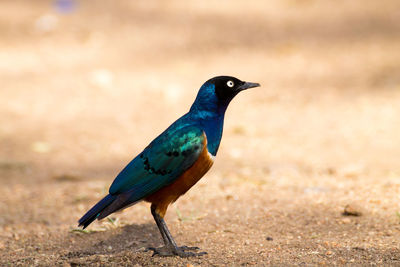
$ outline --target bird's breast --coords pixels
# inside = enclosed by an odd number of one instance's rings
[[[189,168],[181,175],[171,184],[162,188],[145,199],[150,202],[158,206],[166,208],[169,204],[176,201],[180,196],[184,194],[203,177],[206,172],[210,169],[213,164],[214,160],[214,156],[208,152],[207,145],[207,139],[205,138],[205,142],[204,147],[198,158],[194,164]],[[160,215],[163,216],[162,212],[163,208],[161,208]]]

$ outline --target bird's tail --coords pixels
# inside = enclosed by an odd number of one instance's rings
[[[83,226],[83,230],[84,229],[96,219],[104,209],[108,207],[116,198],[117,197],[109,194],[108,194],[87,212],[78,222],[79,222],[79,226]]]

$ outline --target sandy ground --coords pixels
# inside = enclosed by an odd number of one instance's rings
[[[86,266],[147,266],[332,265],[400,265],[400,137],[400,15],[398,0],[369,1],[324,1],[302,0],[266,1],[82,1],[72,13],[58,13],[50,1],[1,0],[0,5],[0,241],[0,266]],[[262,87],[242,93],[233,102],[227,111],[224,135],[217,159],[211,171],[190,191],[169,208],[166,220],[178,243],[201,247],[209,255],[190,259],[152,257],[144,248],[163,244],[146,203],[142,203],[90,226],[86,232],[78,231],[76,222],[82,214],[104,195],[117,172],[174,120],[188,110],[201,84],[207,79],[220,74],[229,74],[245,80],[262,83]],[[347,205],[354,216],[342,215]]]

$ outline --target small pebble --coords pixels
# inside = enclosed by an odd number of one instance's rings
[[[345,207],[343,212],[342,215],[347,216],[361,216],[362,214],[355,206],[347,204]]]

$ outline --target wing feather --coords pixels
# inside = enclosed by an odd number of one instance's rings
[[[174,130],[169,129],[158,137],[124,168],[116,178],[111,186],[109,191],[111,195],[126,193],[123,195],[129,195],[128,202],[135,202],[153,193],[163,187],[171,183],[176,179],[196,161],[200,154],[204,146],[206,137],[204,131],[196,126],[188,126]]]

